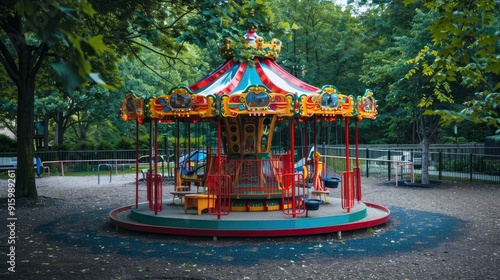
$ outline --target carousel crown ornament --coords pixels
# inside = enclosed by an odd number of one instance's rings
[[[241,37],[242,47],[238,48],[239,47],[234,46],[229,38],[225,38],[223,44],[219,46],[219,52],[222,58],[227,59],[231,59],[236,56],[239,51],[251,51],[253,57],[269,58],[275,60],[278,58],[281,51],[282,46],[282,42],[279,40],[274,38],[269,42],[265,42],[263,38],[257,34],[257,28],[252,25],[247,29],[247,33]]]

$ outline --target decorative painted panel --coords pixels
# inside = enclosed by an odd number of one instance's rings
[[[135,97],[133,93],[129,92],[125,94],[125,98],[122,102],[121,109],[121,116],[124,121],[133,120],[139,120],[144,118],[143,100],[141,98]]]
[[[303,95],[299,97],[299,115],[302,117],[310,117],[315,116],[331,118],[340,117],[349,117],[353,115],[353,98],[339,93],[334,86],[324,86],[318,93],[307,95]]]
[[[285,95],[271,92],[264,86],[251,85],[244,92],[227,95],[222,96],[222,116],[227,117],[235,117],[239,115],[260,116],[270,115],[287,116],[293,116],[293,95]]]
[[[187,87],[178,87],[173,89],[165,95],[150,99],[150,110],[152,118],[164,119],[182,117],[198,116],[202,118],[215,116],[216,110],[214,104],[214,96],[202,96],[194,94]]]
[[[368,118],[375,119],[377,114],[377,108],[376,101],[373,97],[373,92],[369,89],[367,89],[362,97],[358,96],[356,109],[357,109],[358,120],[360,120],[364,118]]]

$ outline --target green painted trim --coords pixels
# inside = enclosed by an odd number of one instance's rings
[[[174,217],[167,217],[160,215],[156,215],[148,209],[147,202],[140,205],[139,209],[131,209],[130,218],[137,222],[150,225],[184,228],[203,229],[238,230],[285,230],[314,228],[341,225],[359,221],[367,217],[368,213],[366,205],[357,211],[348,213],[344,212],[338,215],[317,217],[314,216],[314,211],[310,211],[308,217],[303,214],[298,214],[295,219],[288,215],[283,214],[282,218],[278,219],[260,220],[252,220],[252,215],[250,212],[247,220],[233,220],[228,216],[224,216],[217,220],[217,216],[212,215],[207,218],[207,216],[198,219],[196,214],[193,218],[193,210],[188,210],[187,214],[180,214]],[[209,215],[206,212],[201,215]]]

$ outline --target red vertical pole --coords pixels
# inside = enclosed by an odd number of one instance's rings
[[[304,122],[304,131],[302,132],[303,134],[303,158],[306,158],[306,162],[303,164],[306,165],[309,169],[309,166],[307,166],[308,155],[309,149],[308,145],[309,145],[308,125],[308,122]]]
[[[314,120],[313,125],[313,143],[315,153],[314,151],[313,155],[313,164],[310,166],[314,167],[313,169],[313,173],[314,175],[319,174],[315,172],[319,171],[317,169],[318,167],[316,158],[314,155],[317,151],[318,153],[317,144],[317,119],[316,114],[313,119]],[[318,183],[317,181],[316,183]]]
[[[346,174],[350,174],[350,160],[349,139],[349,117],[345,117],[345,132],[346,152]],[[351,176],[346,175],[343,179],[343,183],[345,194],[344,199],[349,200],[350,198],[349,194],[350,192],[351,186],[352,188]]]
[[[295,134],[294,121],[294,117],[290,118],[291,142],[291,169],[293,173],[294,171],[294,166],[295,162],[294,157],[295,144],[294,139]],[[296,216],[296,206],[295,181],[295,176],[293,176],[291,190],[292,188],[292,206],[293,218],[297,217]]]
[[[152,148],[153,150],[152,143],[152,139],[153,129],[152,124],[153,126],[152,120],[149,124],[149,136],[148,151],[149,157],[148,170],[146,178],[147,182],[147,192],[148,196],[147,197],[149,204],[149,206],[150,210],[154,211],[153,183],[152,156]]]
[[[221,140],[222,136],[221,127],[221,119],[219,115],[218,119],[217,136],[218,139],[217,146],[218,144],[217,148],[218,168],[218,175],[222,174],[221,169]]]
[[[317,117],[315,114],[314,118],[314,122],[313,126],[314,124],[313,131],[313,144],[316,152],[317,144],[317,140],[318,142],[317,135]]]
[[[157,139],[158,133],[158,119],[154,119],[154,130],[153,135],[154,143],[154,153],[153,151],[154,157],[154,172],[153,176],[154,180],[154,208],[155,214],[156,216],[157,212],[162,210],[161,207],[162,206],[161,202],[162,194],[161,196],[162,191],[161,187],[163,187],[159,184],[158,163],[158,143]],[[161,184],[161,179],[160,182]]]
[[[158,173],[158,162],[157,164],[158,156],[158,143],[157,139],[158,133],[158,119],[154,119],[154,137],[153,135],[154,143],[154,161],[155,165],[154,167],[154,171],[155,177]]]
[[[350,155],[349,148],[349,117],[346,117],[345,120],[345,130],[346,148],[346,171],[350,171],[350,158],[349,153]]]
[[[152,171],[152,157],[153,145],[152,141],[153,133],[153,122],[152,120],[149,124],[149,141],[148,145],[149,151],[149,172],[147,173],[151,173]]]
[[[139,172],[139,134],[138,136],[139,130],[139,122],[136,118],[136,209],[138,208],[138,204],[139,194],[138,196],[139,188],[139,180],[138,176]]]
[[[358,134],[358,121],[356,118],[355,125],[355,142],[356,160],[356,167],[359,168],[359,151]]]
[[[356,165],[354,177],[355,179],[355,196],[359,203],[360,200],[361,201],[362,196],[361,183],[361,170],[359,166],[359,150],[358,123],[358,119],[356,119],[355,124],[355,139],[356,159]]]
[[[190,171],[191,165],[191,148],[190,131],[190,125],[189,121],[186,122],[187,128],[186,127],[187,133],[187,143],[188,151],[187,149],[188,159],[187,157],[188,167],[187,167]]]
[[[222,174],[221,169],[221,139],[222,135],[221,128],[221,119],[219,115],[218,120],[217,134],[218,142],[217,141],[218,149],[217,154],[218,164],[218,175]],[[221,211],[220,207],[221,203],[221,198],[222,190],[220,187],[221,182],[219,180],[219,190],[217,198],[217,205],[219,206],[217,210],[218,212],[216,217],[220,220],[221,215]],[[208,174],[204,175],[208,177]],[[231,186],[227,186],[231,188],[233,187]],[[222,178],[219,176],[218,179]],[[210,192],[210,187],[208,189]],[[209,199],[210,201],[210,196]]]
[[[290,124],[291,142],[291,155],[290,159],[292,168],[291,169],[293,173],[294,171],[294,166],[295,162],[294,158],[295,142],[295,136],[294,121],[293,116],[290,120]]]
[[[181,185],[180,178],[180,171],[181,173],[179,160],[180,156],[180,127],[179,120],[177,120],[176,123],[176,158],[174,158],[175,164],[175,187],[179,186]]]

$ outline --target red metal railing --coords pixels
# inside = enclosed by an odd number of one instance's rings
[[[290,173],[281,175],[283,179],[282,192],[282,200],[281,204],[282,210],[285,215],[291,215],[295,218],[297,214],[303,214],[306,210],[305,205],[306,193],[303,174],[299,173]]]
[[[208,195],[209,206],[208,209],[208,213],[212,215],[217,215],[218,219],[223,215],[228,215],[231,211],[231,187],[232,183],[230,175],[222,175],[216,174],[214,175],[208,175],[207,179]],[[215,201],[215,205],[210,205],[211,201]]]
[[[280,180],[282,172],[282,168],[279,159],[275,158],[271,159],[256,159],[242,160],[238,159],[236,160],[228,159],[222,162],[222,174],[225,174],[231,177],[232,187],[231,193],[233,197],[239,198],[257,196],[270,198],[272,196],[281,194]]]
[[[149,204],[149,208],[150,210],[155,212],[156,216],[157,212],[162,211],[162,178],[160,174],[154,174],[150,172],[148,172],[147,177],[147,197]]]

